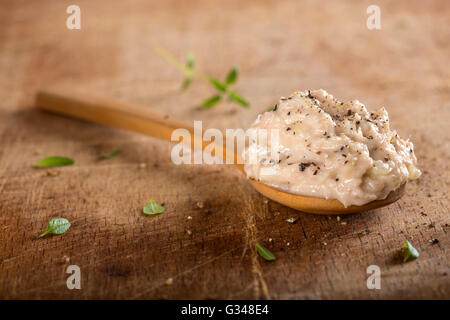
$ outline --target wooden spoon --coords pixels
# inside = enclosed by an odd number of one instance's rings
[[[68,116],[137,132],[158,138],[170,141],[173,130],[181,128],[187,129],[192,135],[191,148],[196,138],[204,148],[207,144],[201,138],[194,135],[193,125],[156,112],[142,106],[124,103],[105,98],[85,95],[76,97],[62,92],[45,90],[37,93],[36,100],[36,106],[44,110]],[[318,214],[341,215],[356,212],[371,210],[388,205],[398,200],[404,194],[405,184],[396,190],[390,193],[386,199],[374,201],[361,206],[351,206],[346,208],[337,199],[327,199],[309,196],[303,196],[282,191],[252,179],[248,179],[260,193],[274,201],[295,209],[306,212]],[[233,150],[232,154],[233,162],[238,169],[244,172],[242,164],[237,164],[237,156]],[[223,152],[224,157],[230,157],[230,152],[226,152],[224,147]]]

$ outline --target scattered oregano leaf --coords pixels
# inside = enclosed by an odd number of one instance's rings
[[[59,156],[51,156],[43,159],[33,165],[35,167],[50,167],[63,166],[72,165],[74,162],[74,160],[70,158]]]
[[[144,207],[143,209],[143,213],[147,215],[156,215],[164,212],[164,207],[160,205],[155,201],[154,200],[150,200]]]
[[[42,237],[48,234],[62,234],[66,232],[70,227],[71,225],[69,221],[67,219],[63,218],[54,218],[49,221],[45,232],[40,235],[40,237]]]
[[[406,261],[417,259],[419,256],[419,252],[412,246],[410,242],[406,241],[403,243],[404,249],[404,253],[405,251],[403,262],[408,262]]]
[[[273,253],[266,248],[261,245],[258,243],[256,243],[256,247],[259,254],[262,258],[268,261],[272,261],[276,260],[276,258]]]
[[[119,148],[116,148],[115,150],[110,153],[106,153],[102,152],[101,157],[105,159],[109,159],[114,157],[118,155],[121,151]]]

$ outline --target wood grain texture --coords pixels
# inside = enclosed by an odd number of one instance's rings
[[[326,5],[313,1],[203,1],[77,1],[82,11],[82,30],[72,32],[65,27],[67,1],[4,1],[0,2],[0,250],[0,299],[82,298],[190,298],[309,299],[450,298],[449,262],[449,190],[450,52],[448,20],[450,5],[449,1],[378,1],[382,11],[382,30],[370,32],[366,27],[366,9],[370,1],[326,1]],[[374,211],[338,218],[305,214],[264,199],[236,169],[224,166],[175,166],[170,160],[170,144],[156,139],[37,111],[32,104],[38,88],[57,85],[138,103],[187,121],[202,120],[211,127],[226,128],[247,127],[261,111],[297,89],[322,88],[345,100],[357,98],[371,109],[384,105],[400,135],[413,139],[423,177],[407,185],[405,197],[391,206]],[[165,46],[181,59],[188,50],[196,54],[198,69],[223,78],[232,64],[240,65],[241,73],[237,88],[252,104],[248,110],[226,102],[206,112],[196,108],[202,99],[214,94],[211,87],[198,81],[185,93],[178,92],[183,76],[151,51],[155,43]],[[74,157],[76,165],[52,170],[58,176],[31,167],[32,163],[50,154]],[[50,218],[63,215],[73,225],[66,234],[38,239]],[[366,267],[375,264],[382,268],[382,290],[369,291],[366,286]],[[67,290],[65,269],[71,264],[81,266],[82,290]],[[422,254],[418,260],[403,264],[398,254],[404,240],[409,240]],[[166,213],[153,217],[144,216],[140,210],[150,198],[165,203]],[[278,257],[272,264],[261,259],[253,249],[255,240],[266,246]],[[98,161],[99,153],[121,147],[122,153],[113,159]],[[294,225],[284,221],[288,217],[298,218]],[[440,239],[438,244],[430,244],[430,238]]]

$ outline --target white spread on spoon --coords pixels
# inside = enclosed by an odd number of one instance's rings
[[[279,129],[279,144],[274,147],[267,143],[262,144],[257,140],[251,141],[244,153],[244,158],[257,152],[259,161],[245,164],[245,171],[247,176],[279,189],[296,194],[337,199],[345,206],[366,204],[372,201],[386,198],[391,191],[395,190],[410,179],[416,179],[422,174],[416,166],[417,159],[414,154],[414,146],[410,141],[401,139],[395,131],[389,128],[388,112],[383,107],[371,114],[360,101],[340,102],[324,90],[297,92],[288,98],[282,98],[273,111],[259,115],[252,128],[269,130]]]

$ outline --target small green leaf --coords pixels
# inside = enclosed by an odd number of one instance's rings
[[[209,78],[210,83],[214,85],[218,90],[222,92],[226,92],[227,88],[227,85],[214,78],[210,77],[212,78]]]
[[[405,250],[404,248],[405,253],[404,257],[403,262],[406,262],[410,260],[417,259],[419,256],[419,252],[407,241],[405,241],[404,244],[403,243]]]
[[[256,247],[258,252],[261,257],[268,261],[272,261],[276,260],[276,258],[273,253],[269,251],[269,250],[258,243],[256,243]]]
[[[194,69],[193,68],[195,64],[195,58],[193,54],[189,53],[186,56],[186,67],[190,69]]]
[[[237,79],[238,75],[238,69],[235,65],[230,71],[227,76],[226,80],[226,84],[229,85],[235,83]]]
[[[66,232],[70,227],[71,225],[69,221],[67,219],[63,218],[52,218],[48,223],[46,231],[39,236],[42,237],[48,234],[62,234]]]
[[[101,155],[103,158],[108,159],[112,158],[119,154],[122,151],[118,148],[115,149],[115,150],[110,153],[104,153],[104,151]]]
[[[66,157],[56,156],[50,156],[52,157],[47,157],[34,164],[33,166],[38,167],[48,167],[63,166],[72,165],[75,161],[71,159]]]
[[[244,107],[248,107],[249,105],[249,103],[242,97],[234,91],[231,91],[229,95],[230,100],[234,101],[238,103],[242,106]]]
[[[190,85],[192,81],[192,78],[190,77],[186,78],[185,78],[180,89],[182,90],[180,91],[183,91],[187,89]]]
[[[143,209],[143,213],[149,215],[154,215],[159,214],[164,212],[164,208],[155,201],[154,200],[150,200],[144,207]]]
[[[277,105],[276,105],[269,107],[267,110],[267,112],[271,112],[276,110],[277,109]]]
[[[218,103],[221,99],[221,97],[220,95],[216,95],[203,101],[202,106],[204,108],[209,108],[213,106]]]

